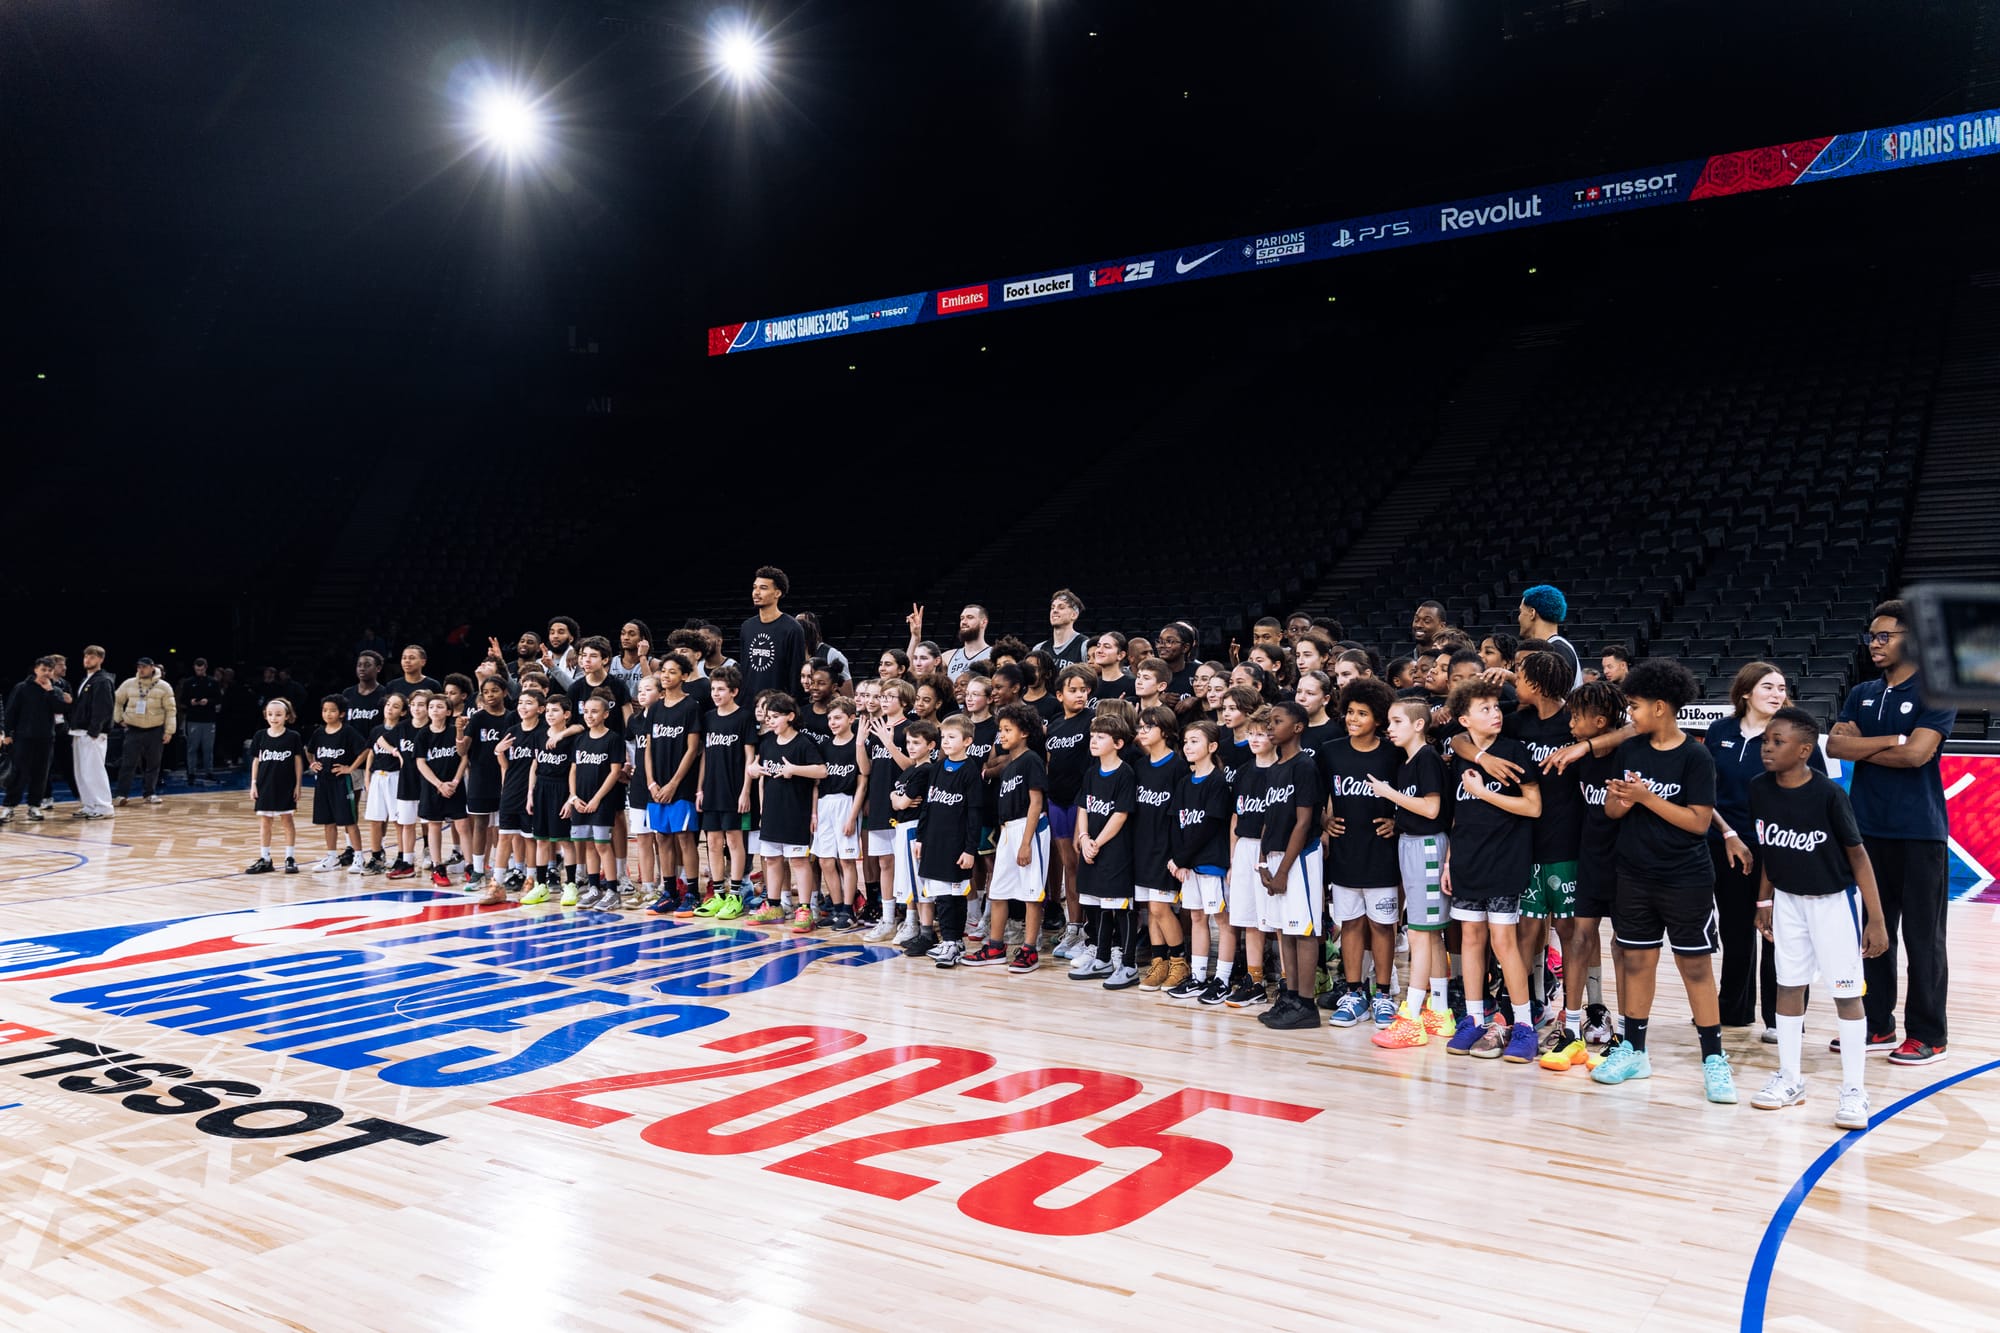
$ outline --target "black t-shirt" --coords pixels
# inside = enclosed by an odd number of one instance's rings
[[[904,753],[904,742],[908,725],[907,720],[891,726],[890,740],[884,741],[869,735],[867,742],[870,766],[867,788],[866,821],[871,830],[887,829],[897,813],[890,804],[890,797],[902,769],[895,757]]]
[[[398,800],[414,801],[419,799],[422,786],[422,778],[417,766],[417,756],[420,728],[407,719],[391,731],[400,756],[400,773],[398,785]]]
[[[1510,797],[1521,795],[1525,786],[1536,784],[1539,774],[1522,743],[1504,736],[1495,739],[1488,753],[1522,767],[1521,780],[1507,783],[1487,776],[1474,762],[1452,756],[1448,765],[1453,813],[1449,859],[1452,895],[1471,902],[1497,897],[1519,897],[1529,886],[1533,868],[1532,819],[1506,811],[1488,801],[1472,797],[1463,786],[1464,773],[1472,771],[1489,792]]]
[[[1576,861],[1580,856],[1584,804],[1574,764],[1560,774],[1541,771],[1542,763],[1551,755],[1575,742],[1570,730],[1570,716],[1566,706],[1547,719],[1542,719],[1533,707],[1521,707],[1505,719],[1501,733],[1524,743],[1537,770],[1542,802],[1541,813],[1534,823],[1532,842],[1535,862],[1542,865]]]
[[[1247,740],[1235,740],[1225,728],[1214,760],[1223,771],[1225,780],[1233,787],[1237,785],[1243,774],[1255,768],[1255,757],[1250,750]]]
[[[1023,700],[1035,710],[1043,722],[1045,731],[1062,715],[1062,707],[1059,697],[1052,690],[1037,698]]]
[[[1173,803],[1176,789],[1189,770],[1185,758],[1172,750],[1157,762],[1143,756],[1134,771],[1136,785],[1135,810],[1126,835],[1133,838],[1135,884],[1164,890],[1175,883],[1167,870],[1177,821]]]
[[[829,719],[830,713],[818,711],[808,705],[799,710],[795,719],[795,726],[798,731],[808,736],[823,749],[831,742],[832,734]]]
[[[1172,859],[1179,867],[1213,874],[1226,872],[1230,861],[1228,835],[1233,796],[1219,768],[1212,770],[1206,778],[1198,778],[1191,771],[1183,774],[1176,789],[1175,800],[1176,822]]]
[[[1383,797],[1374,795],[1369,779],[1376,776],[1393,787],[1403,765],[1403,753],[1380,737],[1373,749],[1364,753],[1356,749],[1350,739],[1345,738],[1329,746],[1322,754],[1333,815],[1344,820],[1344,834],[1332,840],[1326,867],[1326,882],[1348,888],[1385,888],[1400,885],[1400,866],[1397,839],[1381,837],[1374,826],[1377,818],[1394,818],[1400,809]]]
[[[437,680],[425,675],[418,681],[413,683],[408,681],[400,675],[382,685],[383,690],[406,698],[421,689],[433,695],[441,693],[443,687]],[[279,688],[274,684],[266,689],[274,689]]]
[[[518,723],[518,718],[507,713],[489,713],[482,710],[474,710],[468,714],[467,732],[471,747],[466,755],[467,770],[466,789],[485,795],[497,795],[500,785],[500,772],[496,753],[498,745],[509,730]]]
[[[368,738],[371,773],[399,773],[402,766],[401,754],[396,743],[397,733],[404,729],[400,726],[393,728],[377,725],[369,729]]]
[[[1809,771],[1807,783],[1795,788],[1782,787],[1769,772],[1750,783],[1750,805],[1761,867],[1774,889],[1797,895],[1822,896],[1843,892],[1855,882],[1846,849],[1863,844],[1847,793],[1827,777]]]
[[[312,734],[305,757],[308,768],[316,760],[322,767],[316,779],[320,783],[329,783],[346,776],[351,782],[351,775],[335,775],[330,771],[336,766],[351,766],[359,760],[367,747],[367,742],[359,731],[349,724],[344,724],[330,733],[323,725]]]
[[[923,848],[917,873],[924,879],[954,884],[970,878],[972,871],[957,864],[961,855],[978,852],[983,784],[978,765],[968,758],[956,762],[941,760],[934,764],[915,766],[908,772],[914,773],[920,768],[929,769],[929,786],[924,795],[917,838]]]
[[[1101,847],[1094,862],[1079,859],[1078,882],[1081,894],[1114,899],[1130,898],[1135,884],[1134,835],[1129,823],[1136,806],[1137,784],[1133,770],[1121,761],[1107,774],[1094,759],[1086,770],[1080,790],[1078,816],[1080,829],[1090,837],[1097,837],[1116,814],[1126,814],[1126,823],[1112,840]]]
[[[1330,748],[1347,740],[1344,723],[1330,720],[1320,725],[1308,725],[1302,729],[1299,739],[1299,753],[1313,762],[1319,774],[1323,789],[1332,792],[1331,772],[1327,758]]]
[[[1307,840],[1301,849],[1301,855],[1316,845],[1320,831],[1318,813],[1326,801],[1316,767],[1310,759],[1296,754],[1265,769],[1264,818],[1259,851],[1264,854],[1286,852],[1296,826],[1298,810],[1311,811]]]
[[[939,764],[934,751],[932,757],[920,763],[914,763],[899,772],[893,780],[892,790],[917,803],[915,807],[892,812],[892,818],[900,824],[921,819],[922,806],[928,795],[932,778]]]
[[[761,810],[760,829],[765,842],[792,846],[806,845],[811,841],[810,825],[817,780],[807,777],[760,776]],[[804,766],[822,764],[824,757],[818,745],[807,735],[796,731],[789,740],[781,741],[775,733],[767,733],[758,740],[757,755],[760,765],[775,766],[782,763]]]
[[[755,722],[752,710],[740,707],[727,715],[711,710],[705,717],[702,730],[703,768],[699,787],[703,811],[731,813],[737,810],[745,779],[746,747],[750,743]]]
[[[1085,655],[1092,640],[1089,636],[1075,632],[1065,645],[1058,649],[1052,637],[1035,646],[1045,650],[1056,660],[1058,671],[1067,666],[1084,664]]]
[[[552,743],[549,738],[549,728],[545,723],[540,729],[534,754],[537,801],[553,800],[557,809],[568,796],[569,771],[573,762],[578,735],[573,734]]]
[[[350,687],[343,691],[341,696],[347,722],[366,735],[381,722],[384,705],[391,692],[379,686],[376,690],[364,695],[355,687]],[[218,692],[211,688],[210,696],[215,697]]]
[[[1046,738],[1048,794],[1051,806],[1066,807],[1076,804],[1086,768],[1093,763],[1089,754],[1088,737],[1092,716],[1088,709],[1070,718],[1060,718],[1049,727]]]
[[[1253,762],[1237,771],[1231,785],[1234,796],[1235,822],[1235,838],[1260,842],[1265,824],[1266,794],[1272,766],[1260,766]]]
[[[1131,673],[1126,672],[1115,678],[1100,677],[1093,689],[1093,697],[1098,700],[1114,698],[1132,699],[1136,697],[1134,678]]]
[[[599,689],[609,690],[614,699],[607,712],[606,725],[611,732],[623,739],[626,729],[624,707],[631,699],[622,680],[608,673],[602,682],[593,684],[580,674],[572,683],[567,692],[573,704],[573,717],[579,725],[584,725],[583,704]]]
[[[739,641],[741,645],[738,657],[743,679],[740,698],[749,702],[766,689],[796,693],[807,657],[804,632],[792,616],[781,613],[767,625],[754,614],[742,623]]]
[[[1184,664],[1181,668],[1173,671],[1166,688],[1169,693],[1185,697],[1192,692],[1194,668],[1191,664]]]
[[[1615,879],[1617,852],[1621,822],[1610,818],[1605,811],[1609,780],[1622,774],[1616,752],[1605,756],[1588,755],[1570,767],[1575,774],[1583,809],[1579,862],[1579,884],[1589,886],[1601,894],[1609,891]]]
[[[973,722],[974,732],[965,757],[982,769],[997,745],[997,717],[989,715],[986,719]],[[984,780],[981,801],[981,818],[985,826],[996,824],[993,813],[997,789],[997,779]]]
[[[997,786],[995,815],[1000,825],[1027,818],[1032,793],[1039,792],[1046,794],[1047,784],[1044,766],[1040,758],[1030,749],[1024,749],[1021,754],[1009,762],[1002,772]]]
[[[659,700],[645,713],[643,728],[650,781],[664,785],[673,779],[687,754],[700,744],[702,711],[694,695],[687,695],[674,704]],[[692,800],[696,783],[695,765],[690,765],[688,773],[674,794],[675,801]],[[634,782],[635,787],[646,786],[644,782]]]
[[[593,824],[609,822],[608,813],[614,806],[617,795],[615,786],[600,798],[599,793],[607,779],[612,777],[625,758],[624,740],[618,733],[608,728],[603,736],[594,737],[587,731],[576,737],[572,758],[575,766],[574,789],[579,809],[585,802],[598,801],[597,810],[591,814],[607,816],[601,819],[592,819]],[[573,820],[578,812],[573,811]]]
[[[819,782],[818,795],[855,795],[859,788],[859,767],[856,755],[858,738],[851,733],[845,741],[829,741],[819,747],[828,769],[828,776]]]
[[[1420,746],[1414,755],[1405,757],[1399,767],[1395,782],[1399,791],[1406,796],[1421,797],[1435,794],[1441,797],[1437,818],[1429,819],[1398,806],[1394,817],[1399,834],[1434,835],[1449,828],[1453,802],[1445,791],[1445,773],[1443,763],[1436,751],[1426,746]]]
[[[426,726],[417,732],[418,759],[429,767],[432,776],[440,783],[449,783],[457,774],[462,760],[457,748],[458,733],[455,719],[447,719],[444,730],[440,732]]]
[[[298,769],[296,762],[305,755],[306,745],[299,733],[288,728],[277,736],[272,736],[267,729],[259,731],[254,738],[252,755],[256,770],[255,786],[258,808],[277,809],[291,805],[298,783]]]
[[[1621,870],[1647,880],[1677,887],[1713,886],[1714,869],[1704,832],[1687,832],[1673,827],[1651,810],[1635,804],[1623,818],[1618,844],[1618,863]],[[1684,735],[1681,743],[1669,751],[1656,750],[1643,735],[1624,742],[1616,752],[1618,773],[1636,772],[1644,782],[1677,807],[1713,806],[1715,798],[1715,768],[1712,756],[1696,737]]]
[[[538,722],[532,728],[524,725],[517,719],[502,740],[499,752],[505,756],[507,763],[501,794],[501,805],[514,809],[523,808],[534,776],[536,750],[544,743],[547,733],[546,724]]]
[[[625,739],[625,761],[632,773],[624,780],[621,787],[627,809],[644,811],[650,803],[650,790],[645,779],[647,758],[646,753],[647,744],[646,729],[640,721],[635,719],[631,731]]]

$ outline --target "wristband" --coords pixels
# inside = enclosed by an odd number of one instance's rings
[[[1764,900],[1757,903],[1756,906],[1760,909],[1774,906],[1773,900]]]

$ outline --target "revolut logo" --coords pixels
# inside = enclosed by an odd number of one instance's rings
[[[1444,208],[1440,210],[1439,226],[1441,231],[1468,230],[1504,223],[1542,217],[1542,198],[1537,192],[1524,201],[1511,195],[1502,202],[1478,208]]]
[[[1074,288],[1074,273],[1064,273],[1056,275],[1003,284],[1003,302],[1037,299],[1053,295],[1071,293]]]

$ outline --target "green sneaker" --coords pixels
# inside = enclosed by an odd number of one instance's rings
[[[521,905],[535,905],[547,902],[551,895],[550,886],[545,883],[537,882],[518,900]]]
[[[1635,1050],[1628,1041],[1621,1041],[1609,1050],[1600,1064],[1591,1071],[1591,1078],[1597,1083],[1615,1085],[1633,1079],[1649,1078],[1651,1073],[1649,1053]]]
[[[699,918],[712,918],[718,916],[728,896],[721,892],[713,892],[709,898],[701,902],[699,906],[693,911],[692,916]]]
[[[560,906],[572,907],[578,905],[578,887],[573,883],[567,883],[564,888],[560,900]]]
[[[1721,1104],[1735,1104],[1738,1099],[1733,1079],[1733,1073],[1727,1057],[1721,1054],[1714,1054],[1703,1058],[1703,1074],[1706,1099],[1711,1102]]]
[[[720,905],[712,915],[712,919],[720,921],[739,919],[745,913],[740,896],[733,894],[719,894],[711,901],[719,901]]]

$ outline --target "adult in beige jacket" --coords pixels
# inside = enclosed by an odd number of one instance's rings
[[[145,803],[162,804],[157,791],[165,745],[172,740],[176,723],[176,703],[173,689],[161,677],[153,660],[142,656],[136,664],[137,675],[119,684],[114,700],[113,723],[124,731],[117,786],[119,807],[130,803],[131,781],[135,773],[143,774]]]

